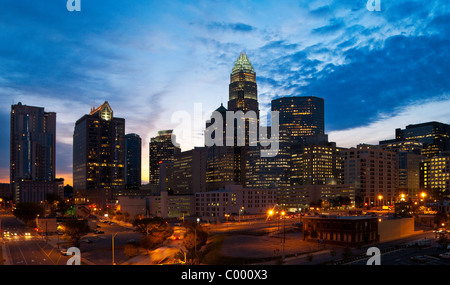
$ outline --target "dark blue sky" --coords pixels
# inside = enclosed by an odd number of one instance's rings
[[[338,145],[348,147],[361,143],[374,143],[394,136],[394,128],[403,128],[408,124],[434,120],[450,123],[450,41],[450,4],[446,1],[395,1],[381,0],[381,12],[366,10],[366,0],[280,1],[154,1],[145,0],[123,1],[81,0],[81,12],[67,12],[65,0],[34,1],[22,0],[1,0],[0,5],[0,129],[4,139],[0,143],[0,179],[7,181],[9,173],[9,114],[11,104],[20,101],[24,104],[44,107],[48,111],[57,112],[57,176],[63,176],[71,183],[72,137],[75,121],[94,107],[108,100],[116,116],[126,118],[126,133],[138,133],[143,139],[143,179],[148,180],[148,142],[159,130],[177,127],[170,119],[177,110],[193,113],[195,103],[202,103],[203,113],[212,110],[227,102],[230,71],[240,52],[246,52],[257,74],[260,109],[267,111],[273,98],[290,95],[314,95],[325,99],[326,115],[326,132]],[[193,146],[188,143],[180,141],[184,150]]]

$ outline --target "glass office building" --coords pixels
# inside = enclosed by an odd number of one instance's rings
[[[280,140],[282,142],[293,143],[297,143],[301,142],[303,137],[320,134],[324,134],[324,99],[312,96],[292,96],[288,97],[283,97],[272,100],[271,110],[279,112],[279,118]]]

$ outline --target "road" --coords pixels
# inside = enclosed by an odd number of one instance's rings
[[[264,220],[264,219],[239,222],[230,222],[219,224],[213,224],[208,226],[210,233],[221,233],[244,232],[256,232],[275,233],[279,233],[283,232],[283,227],[287,231],[300,221],[299,218],[287,218],[283,220],[279,219]]]
[[[3,249],[6,250],[6,254],[9,260],[9,264],[14,265],[57,265],[66,264],[70,257],[61,255],[54,247],[46,243],[43,238],[35,234],[33,230],[28,228],[11,215],[2,215],[0,223],[1,223]],[[30,233],[30,235],[25,235],[26,233]]]
[[[103,223],[99,222],[100,230],[105,232],[101,234],[90,233],[81,239],[80,248],[82,258],[89,260],[97,265],[112,265],[112,247],[113,235],[114,237],[114,263],[119,264],[129,259],[124,252],[124,246],[131,240],[135,240],[138,244],[143,235],[141,233],[135,232],[131,229],[114,224]],[[92,241],[92,243],[87,243],[86,240]]]

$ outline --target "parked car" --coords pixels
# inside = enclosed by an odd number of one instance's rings
[[[446,252],[446,253],[439,254],[439,257],[446,259],[450,259],[450,252]]]

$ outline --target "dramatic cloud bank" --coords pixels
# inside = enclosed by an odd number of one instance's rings
[[[449,39],[450,21],[450,4],[444,1],[407,0],[381,1],[381,11],[368,12],[365,0],[275,1],[112,1],[82,1],[82,12],[68,12],[64,3],[56,1],[6,0],[0,3],[0,129],[5,139],[0,141],[0,180],[8,181],[9,153],[9,118],[10,106],[20,101],[24,104],[44,107],[48,111],[57,112],[57,174],[71,181],[72,165],[72,137],[75,121],[106,100],[111,104],[115,116],[126,118],[126,133],[138,133],[143,138],[143,180],[148,180],[148,141],[160,130],[176,127],[169,121],[175,111],[193,112],[195,103],[202,103],[204,111],[213,110],[228,100],[229,77],[233,64],[240,52],[246,51],[256,71],[261,111],[269,110],[271,99],[288,95],[313,95],[326,99],[326,130],[339,146],[354,146],[359,143],[376,143],[380,140],[394,137],[394,128],[402,128],[409,124],[435,120],[448,123],[450,79]],[[184,150],[193,146],[180,142]]]

